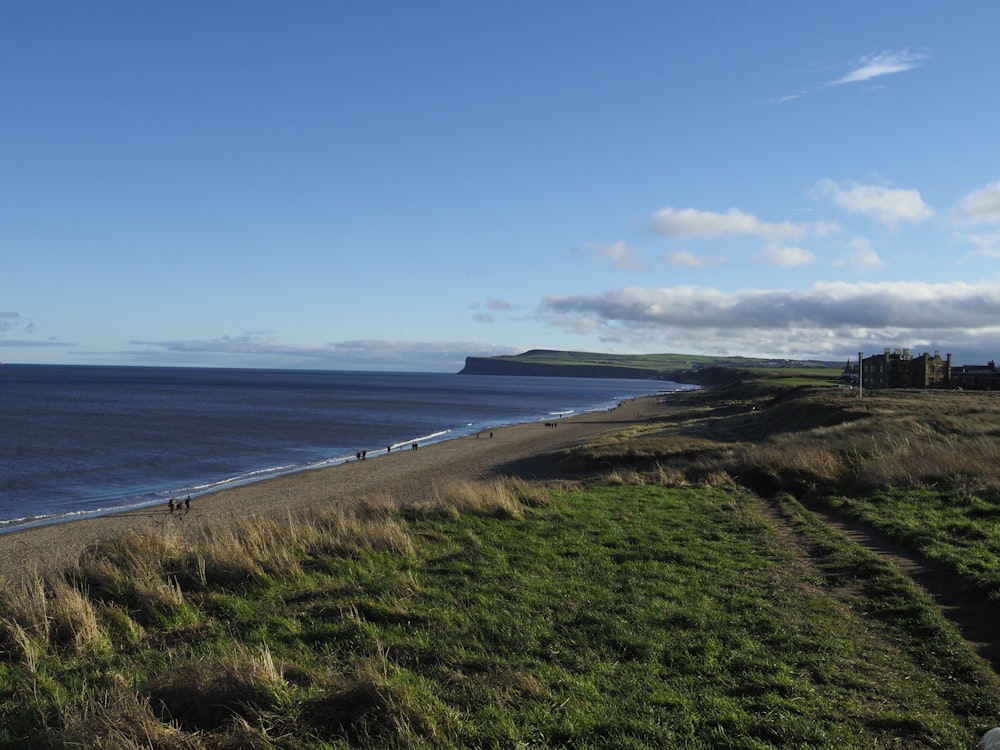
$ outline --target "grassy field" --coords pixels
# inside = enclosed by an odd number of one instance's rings
[[[520,362],[561,366],[568,365],[593,365],[644,368],[653,371],[687,369],[697,365],[712,365],[715,359],[707,356],[680,354],[617,355],[596,353],[552,350],[533,350],[516,355],[494,357],[490,358]]]
[[[882,393],[860,400],[850,391],[743,379],[711,392],[681,395],[646,424],[553,459],[565,472],[558,481],[530,484],[512,479],[438,486],[434,504],[399,509],[388,501],[277,524],[254,519],[191,543],[164,533],[130,537],[91,552],[66,574],[0,589],[0,747],[83,748],[951,748],[966,750],[988,727],[1000,724],[1000,680],[921,589],[883,560],[829,529],[812,511],[821,508],[859,519],[942,567],[986,601],[997,597],[1000,481],[995,473],[1000,403],[989,394]]]
[[[770,360],[739,357],[729,357],[668,353],[629,355],[557,350],[532,350],[516,355],[504,355],[488,358],[530,364],[539,364],[560,366],[575,365],[593,365],[647,369],[654,372],[688,370],[692,368],[721,367],[752,369],[756,368],[762,371],[772,371],[785,368],[794,369],[800,374],[813,375],[817,369],[825,369],[835,377],[842,372],[843,367],[831,368],[818,366],[822,363],[800,363],[798,367],[792,368],[786,360]]]
[[[861,400],[852,389],[820,387],[779,388],[771,379],[736,385],[718,392],[690,395],[685,408],[672,411],[644,426],[600,446],[592,446],[573,457],[576,468],[610,464],[649,467],[675,475],[678,481],[695,482],[721,472],[740,485],[767,497],[786,491],[811,506],[832,509],[865,523],[927,559],[947,567],[966,585],[993,601],[1000,601],[1000,393],[947,391],[870,391]]]

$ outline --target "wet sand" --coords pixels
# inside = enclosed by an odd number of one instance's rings
[[[190,512],[169,513],[167,505],[100,517],[0,534],[0,575],[9,579],[57,570],[73,564],[88,546],[122,536],[127,530],[178,527],[185,533],[198,533],[207,525],[217,527],[251,515],[284,518],[313,508],[383,496],[403,503],[430,495],[435,483],[453,478],[479,479],[497,475],[518,475],[530,478],[545,473],[544,455],[644,421],[665,407],[656,405],[660,397],[652,396],[627,401],[614,410],[591,412],[553,420],[557,427],[547,427],[543,421],[503,427],[481,433],[412,449],[402,448],[374,457],[322,469],[306,471],[193,498]]]

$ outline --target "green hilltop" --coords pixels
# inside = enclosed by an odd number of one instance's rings
[[[685,374],[689,375],[711,368],[729,368],[751,370],[806,370],[814,373],[821,370],[842,370],[842,363],[829,361],[696,355],[675,353],[664,353],[629,355],[538,349],[534,349],[517,355],[486,357],[468,357],[461,374],[526,375],[543,375],[577,377],[608,377],[676,379]]]

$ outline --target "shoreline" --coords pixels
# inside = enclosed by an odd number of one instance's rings
[[[371,497],[388,497],[400,502],[426,497],[437,482],[455,478],[475,480],[503,473],[508,465],[543,455],[646,420],[661,409],[662,394],[627,399],[612,409],[592,411],[541,421],[524,422],[431,443],[415,449],[405,447],[361,461],[355,460],[318,468],[306,469],[193,497],[190,512],[172,514],[165,503],[137,509],[7,531],[0,535],[0,576],[9,580],[55,572],[73,565],[87,547],[120,537],[134,529],[179,531],[184,534],[200,534],[209,526],[227,525],[244,518],[259,516],[283,519],[327,504],[352,503]],[[532,472],[523,465],[518,474],[531,478]]]
[[[156,508],[167,503],[170,497],[177,499],[207,497],[226,490],[299,473],[337,466],[355,461],[355,450],[340,446],[332,450],[334,455],[315,456],[303,461],[287,456],[271,456],[273,461],[251,468],[233,469],[236,473],[223,477],[188,477],[187,484],[167,483],[156,485],[137,485],[140,489],[122,494],[117,492],[103,496],[97,495],[85,501],[93,507],[42,512],[0,520],[0,536],[52,525],[90,520]],[[665,394],[686,389],[683,384],[670,383],[681,388],[636,395],[579,406],[565,411],[538,412],[481,424],[478,428],[471,423],[462,423],[427,433],[416,433],[401,440],[398,435],[389,441],[388,447],[368,447],[367,458],[377,458],[402,449],[407,449],[416,442],[423,447],[476,434],[518,425],[606,410],[629,400],[655,395],[661,397]]]

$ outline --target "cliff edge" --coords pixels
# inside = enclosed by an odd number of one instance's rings
[[[637,379],[667,379],[669,371],[658,371],[645,368],[610,365],[572,364],[555,364],[519,361],[488,357],[467,357],[464,368],[458,374],[481,375],[533,376]]]

